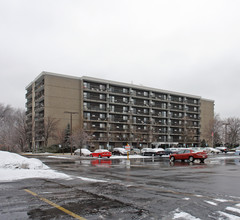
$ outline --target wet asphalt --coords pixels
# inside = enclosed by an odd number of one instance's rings
[[[64,158],[60,158],[48,157],[48,155],[33,155],[31,156],[39,159],[52,169],[69,175],[71,179],[26,179],[19,181],[0,183],[0,219],[78,219],[82,218],[91,220],[100,219],[161,219],[165,220],[172,219],[240,219],[240,193],[239,189],[240,175],[240,157],[228,154],[222,154],[220,155],[212,155],[202,164],[197,161],[193,163],[185,162],[181,162],[169,163],[169,158],[143,158],[131,159],[130,162],[125,159],[96,159],[82,158],[75,156]],[[76,215],[75,217],[61,210],[46,202],[46,200],[58,205],[62,208]],[[35,196],[27,192],[26,189],[36,194]]]

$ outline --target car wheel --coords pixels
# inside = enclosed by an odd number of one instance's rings
[[[204,159],[200,159],[200,162],[203,163],[204,163]]]
[[[189,158],[190,163],[191,162],[195,161],[194,160],[194,159],[191,155]]]
[[[103,156],[100,155],[97,157],[101,158]]]
[[[173,156],[171,156],[170,159],[171,162],[174,162],[175,161],[175,157]]]

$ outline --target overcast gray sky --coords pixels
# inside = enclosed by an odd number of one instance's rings
[[[25,108],[25,88],[41,71],[46,71],[75,76],[88,76],[129,83],[196,95],[205,98],[215,100],[215,112],[219,114],[221,118],[232,117],[240,117],[240,62],[240,0],[234,0],[126,0],[10,0],[0,0],[0,64],[1,70],[0,103],[9,104],[14,107]]]

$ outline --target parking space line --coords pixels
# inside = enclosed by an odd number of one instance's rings
[[[58,205],[43,197],[41,197],[37,194],[27,189],[24,189],[24,191],[36,197],[52,206],[71,216],[77,219],[82,220],[86,220],[86,219],[66,209]]]

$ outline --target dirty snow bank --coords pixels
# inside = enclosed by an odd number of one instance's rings
[[[69,176],[52,170],[47,166],[40,161],[40,160],[32,158],[31,159],[21,156],[18,154],[12,153],[5,151],[0,151],[0,182],[3,181],[10,181],[28,178],[62,178],[67,179],[71,178]]]

